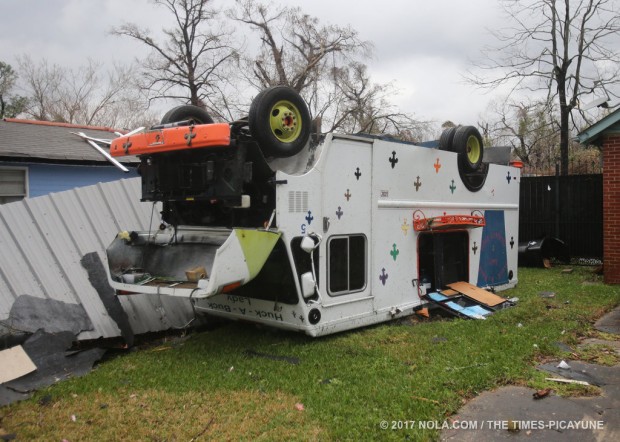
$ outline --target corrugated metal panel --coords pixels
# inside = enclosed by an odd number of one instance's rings
[[[79,339],[106,338],[120,336],[120,331],[116,323],[108,314],[97,292],[92,286],[80,261],[85,254],[96,252],[107,268],[105,249],[120,230],[147,230],[152,219],[154,229],[159,225],[159,207],[155,207],[150,203],[140,203],[140,178],[105,183],[0,206],[0,320],[8,320],[12,304],[22,294],[82,305],[93,323],[94,331],[80,333]],[[121,304],[127,313],[131,327],[136,334],[184,326],[194,316],[188,300],[133,295],[121,298]]]

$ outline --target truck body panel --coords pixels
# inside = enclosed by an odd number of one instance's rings
[[[411,314],[428,303],[424,295],[458,281],[466,281],[474,285],[501,290],[516,286],[517,280],[519,169],[505,165],[484,164],[484,174],[463,174],[457,153],[400,142],[357,136],[328,135],[313,150],[308,163],[295,158],[288,161],[279,160],[268,162],[275,172],[273,195],[263,195],[264,202],[273,198],[273,217],[253,226],[225,228],[177,227],[174,233],[157,240],[155,233],[136,233],[135,239],[117,238],[108,251],[112,287],[123,293],[152,293],[188,297],[196,312],[240,320],[245,320],[319,336],[385,321]],[[195,266],[204,267],[206,276],[195,282],[185,281],[184,271]],[[140,285],[128,275],[134,272],[154,278]],[[310,252],[301,248],[304,238],[311,237],[316,247]],[[317,288],[311,293],[304,293],[304,285],[313,280]]]

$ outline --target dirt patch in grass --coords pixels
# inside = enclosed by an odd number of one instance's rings
[[[115,394],[74,395],[67,398],[53,399],[45,405],[28,403],[22,403],[3,409],[0,425],[8,433],[15,433],[18,440],[46,441],[53,440],[83,441],[102,440],[194,441],[219,440],[319,440],[324,431],[309,417],[308,411],[301,410],[296,398],[281,392],[262,393],[257,391],[195,392],[182,394],[151,390],[136,392],[122,391]]]

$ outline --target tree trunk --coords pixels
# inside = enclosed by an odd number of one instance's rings
[[[560,172],[562,176],[568,175],[569,171],[569,124],[570,108],[564,104],[560,109],[560,125],[561,123],[560,132]]]
[[[571,108],[568,106],[566,98],[566,72],[567,66],[562,66],[562,68],[556,66],[555,71],[560,107],[560,174],[563,176],[568,175],[568,158],[569,136],[569,118]]]

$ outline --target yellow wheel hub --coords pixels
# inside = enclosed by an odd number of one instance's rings
[[[270,115],[270,127],[272,132],[277,139],[282,142],[293,142],[299,137],[302,127],[302,121],[301,114],[298,108],[289,101],[284,100],[276,103],[272,108]]]
[[[466,152],[468,160],[471,164],[477,164],[481,156],[482,148],[479,141],[477,137],[473,136],[469,136],[467,140],[466,148]]]

